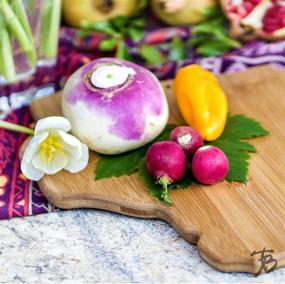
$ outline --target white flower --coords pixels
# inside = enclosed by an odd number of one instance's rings
[[[75,137],[67,133],[71,128],[71,124],[66,118],[54,116],[41,119],[37,122],[34,132],[34,135],[29,142],[23,156],[21,163],[21,168],[22,172],[28,179],[36,181],[40,179],[46,174],[54,174],[63,169],[67,170],[72,173],[78,172],[84,169],[87,165],[89,157],[88,147],[82,143]]]

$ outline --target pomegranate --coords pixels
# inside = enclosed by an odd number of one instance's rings
[[[262,21],[263,23],[263,31],[270,34],[285,27],[285,6],[273,6],[267,10],[264,16]]]
[[[243,18],[247,16],[262,0],[246,0],[242,1],[238,0],[228,0],[228,11],[232,14],[236,15],[241,18]]]
[[[255,38],[261,38],[271,40],[275,40],[285,38],[285,0],[221,0],[221,3],[226,15],[230,21],[231,25],[231,33],[232,37],[241,39],[242,40],[247,40]]]

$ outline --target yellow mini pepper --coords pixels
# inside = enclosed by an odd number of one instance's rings
[[[188,125],[196,129],[205,141],[212,141],[218,138],[222,133],[226,124],[228,108],[227,98],[223,90],[220,86],[215,76],[210,72],[197,65],[190,65],[181,68],[177,73],[174,82],[174,91],[180,112]]]

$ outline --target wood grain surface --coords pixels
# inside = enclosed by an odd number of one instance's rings
[[[285,266],[285,161],[284,157],[285,149],[285,72],[275,70],[270,67],[259,67],[245,72],[219,76],[219,80],[227,94],[229,99],[230,111],[235,114],[242,113],[258,120],[270,131],[270,136],[251,140],[257,149],[258,153],[253,155],[250,164],[249,180],[247,184],[222,182],[213,186],[202,186],[194,185],[185,190],[173,190],[170,196],[174,204],[170,209],[149,195],[143,183],[136,174],[130,176],[94,181],[94,170],[97,159],[96,153],[92,152],[90,156],[90,162],[87,168],[79,174],[71,174],[64,171],[52,176],[46,176],[39,182],[41,190],[51,203],[61,208],[97,208],[143,218],[159,218],[168,221],[178,233],[186,240],[192,243],[196,243],[201,257],[216,269],[223,271],[241,271],[255,273],[260,269],[259,255],[250,256],[254,250],[259,251],[264,248],[274,250],[272,255],[278,262],[278,267]],[[35,120],[47,116],[61,114],[60,103],[60,92],[52,96],[34,101],[30,107]],[[170,106],[170,121],[179,124],[183,124],[183,120],[179,114],[171,88],[171,81],[163,82]]]

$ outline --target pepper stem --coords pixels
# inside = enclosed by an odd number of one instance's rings
[[[12,123],[1,120],[0,121],[0,128],[4,128],[5,129],[10,130],[27,134],[32,135],[34,134],[34,130],[33,129],[22,126],[21,126],[17,124]]]
[[[170,200],[168,196],[169,194],[169,186],[172,182],[168,177],[162,176],[158,179],[157,183],[161,185],[163,188],[163,190],[161,194],[161,198],[163,201],[167,206],[171,206],[172,205],[172,201]]]

